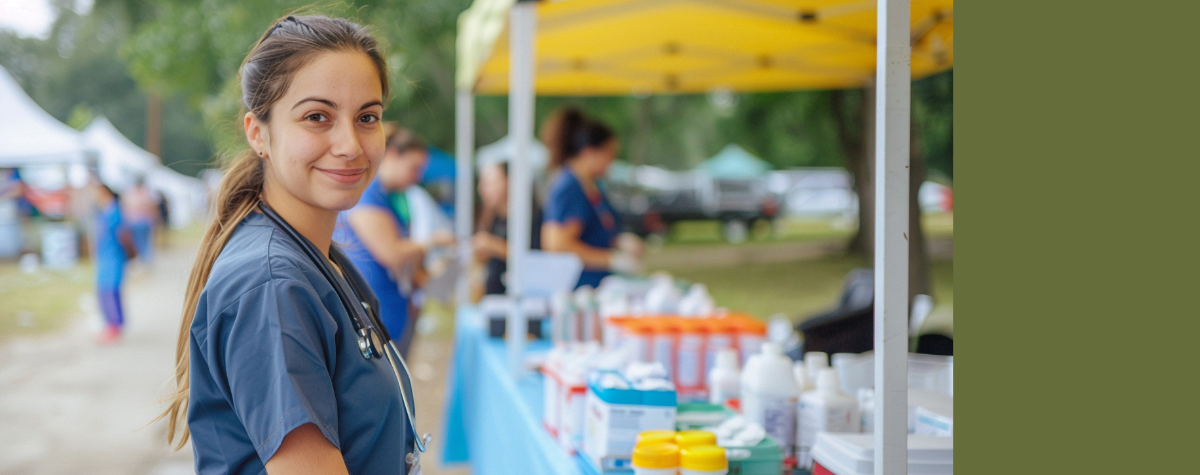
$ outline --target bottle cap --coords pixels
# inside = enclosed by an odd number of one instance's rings
[[[818,374],[817,382],[816,386],[819,391],[826,392],[836,392],[840,391],[840,383],[837,371],[831,368],[827,368],[821,370]]]
[[[765,355],[782,355],[782,349],[779,344],[775,342],[768,341],[762,343],[761,348],[761,353]]]
[[[812,368],[813,366],[828,367],[829,363],[828,354],[824,352],[812,351],[805,353],[803,359],[808,368]]]
[[[652,430],[639,433],[636,440],[636,446],[645,443],[674,443],[677,434],[675,431],[667,430]]]
[[[682,449],[698,446],[716,445],[716,435],[712,432],[700,430],[679,431],[675,436],[675,444]]]
[[[704,445],[702,446],[694,446],[682,449],[680,453],[680,466],[685,469],[700,471],[712,471],[728,469],[728,464],[725,449],[719,447],[714,445]]]
[[[680,450],[676,444],[661,443],[646,443],[637,445],[634,449],[632,456],[632,465],[637,468],[666,469],[676,468],[679,466],[680,454]]]

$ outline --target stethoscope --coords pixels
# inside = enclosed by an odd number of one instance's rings
[[[405,362],[379,319],[375,306],[359,297],[365,294],[362,290],[365,285],[352,270],[354,266],[336,246],[331,246],[329,260],[306,238],[297,231],[264,202],[259,202],[259,210],[299,246],[333,287],[348,313],[357,338],[358,349],[363,357],[368,360],[386,357],[396,378],[410,429],[417,451],[424,453],[432,436],[427,433],[419,438],[415,424],[414,402],[410,373]],[[413,452],[406,455],[406,462],[412,466],[419,458],[419,453]],[[339,277],[328,260],[334,261],[345,273],[345,279]]]

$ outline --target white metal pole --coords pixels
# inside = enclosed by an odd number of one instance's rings
[[[457,303],[460,307],[469,303],[469,279],[466,271],[471,261],[471,237],[473,233],[474,203],[473,155],[474,147],[474,98],[471,90],[458,90],[456,94],[456,151],[455,216],[455,233],[458,241],[460,265],[462,269],[457,286]]]
[[[875,449],[874,475],[907,474],[907,440],[908,248],[909,146],[911,75],[910,0],[878,0],[877,23],[876,128],[875,301],[875,380],[876,402],[874,441]]]
[[[510,11],[510,24],[509,137],[513,144],[514,152],[509,168],[508,218],[507,294],[515,305],[509,316],[507,329],[509,348],[510,368],[514,375],[519,375],[526,332],[525,318],[516,306],[523,292],[522,260],[530,245],[531,222],[532,176],[528,157],[532,149],[535,99],[534,86],[534,48],[536,29],[536,3],[526,1],[517,1]]]

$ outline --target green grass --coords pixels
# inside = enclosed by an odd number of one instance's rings
[[[756,221],[746,244],[777,242],[800,242],[851,238],[856,231],[857,222],[848,222],[839,218],[788,218],[778,218],[774,231],[766,221]],[[674,223],[665,244],[674,245],[724,243],[721,233],[721,222],[717,220],[691,220]],[[927,214],[922,216],[923,227],[929,237],[936,238],[953,237],[953,213],[947,213]]]
[[[744,264],[733,268],[725,267],[685,270],[664,269],[681,278],[705,284],[719,306],[763,318],[782,312],[792,318],[805,318],[831,307],[840,294],[846,275],[853,269],[867,266],[867,261],[859,255],[844,255],[813,260],[760,264]],[[933,261],[931,265],[935,303],[940,309],[953,305],[953,266],[951,261]]]
[[[42,270],[29,274],[21,272],[15,263],[5,262],[0,265],[0,341],[16,336],[43,334],[59,329],[68,321],[80,313],[80,299],[85,294],[93,292],[94,280],[93,266],[85,262],[71,269],[63,271]]]

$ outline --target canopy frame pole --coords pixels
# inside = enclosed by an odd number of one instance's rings
[[[907,421],[908,275],[908,215],[910,143],[911,57],[909,0],[878,0],[877,18],[876,127],[875,302],[874,312],[875,378],[876,403],[874,441],[874,475],[901,475],[907,473]]]
[[[471,262],[471,239],[473,232],[474,204],[474,188],[473,161],[475,124],[474,119],[474,96],[470,89],[458,89],[456,93],[455,138],[456,160],[455,199],[455,233],[458,241],[460,265],[462,269],[456,291],[456,301],[459,306],[468,305],[470,298],[470,282],[466,275]]]
[[[519,305],[523,291],[522,262],[530,247],[531,234],[532,176],[529,156],[533,146],[535,99],[534,81],[535,69],[536,2],[517,1],[509,12],[510,39],[509,122],[509,136],[513,144],[513,154],[509,169],[508,216],[507,220],[508,246],[506,287],[511,306],[506,324],[510,371],[515,377],[520,378],[527,323]]]

